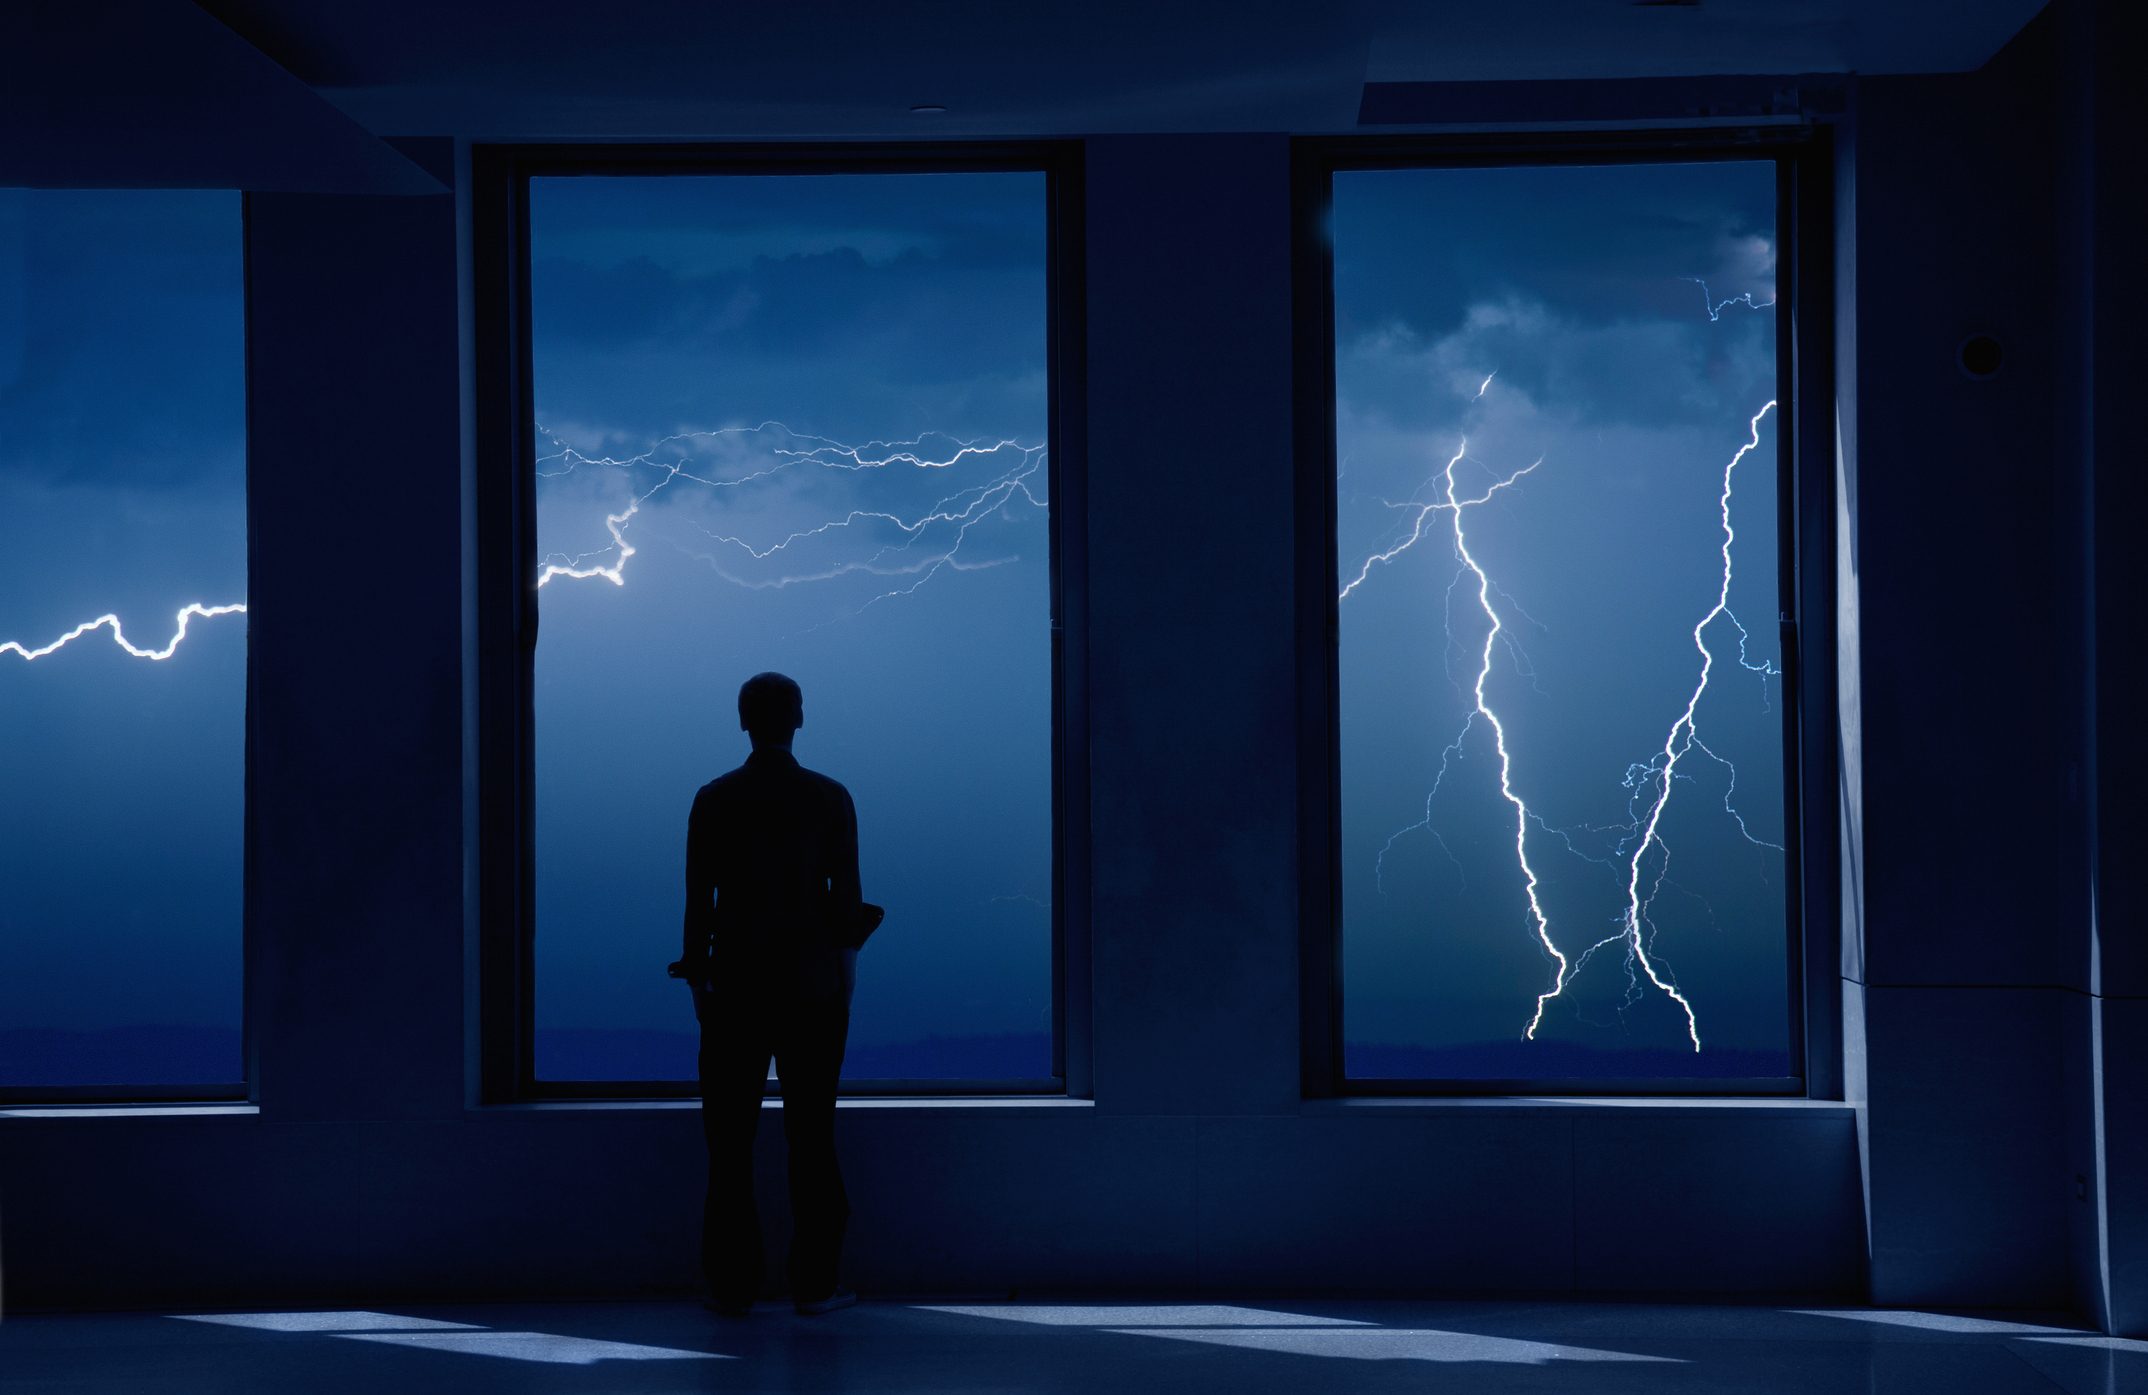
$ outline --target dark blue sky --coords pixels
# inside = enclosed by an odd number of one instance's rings
[[[130,640],[143,647],[167,645],[182,604],[242,602],[246,593],[242,257],[239,195],[222,191],[0,191],[0,639],[41,647],[83,621],[116,612]],[[238,1076],[245,619],[197,620],[185,644],[165,663],[128,657],[100,630],[33,664],[0,652],[0,896],[0,1080],[236,1080]],[[148,1027],[211,1028],[115,1048],[49,1035],[49,1031]]]
[[[858,803],[865,893],[890,913],[862,961],[852,1031],[851,1074],[1039,1076],[1050,1073],[1050,702],[1044,183],[1041,174],[539,178],[531,191],[536,414],[549,437],[538,480],[539,550],[563,572],[545,582],[537,666],[537,979],[540,1075],[565,1077],[625,1070],[626,1033],[694,1028],[686,995],[660,968],[677,953],[685,816],[695,789],[744,757],[734,706],[737,684],[762,668],[792,673],[806,693],[799,759],[847,783]],[[620,583],[588,572],[621,562],[606,523],[636,501]],[[691,1073],[685,1038],[654,1068]],[[953,1052],[930,1038],[990,1038]]]
[[[1442,501],[1450,458],[1460,500],[1535,464],[1526,476],[1458,516],[1503,628],[1485,680],[1486,705],[1506,729],[1508,785],[1531,811],[1526,848],[1553,943],[1570,955],[1623,930],[1637,818],[1651,807],[1661,779],[1626,784],[1630,766],[1658,759],[1700,675],[1693,633],[1721,586],[1723,473],[1774,392],[1774,310],[1714,302],[1773,300],[1773,169],[1768,163],[1343,172],[1335,192],[1339,589],[1364,575],[1340,602],[1346,1054],[1353,1074],[1439,1077],[1784,1073],[1788,1035],[1783,854],[1746,839],[1725,797],[1755,840],[1783,842],[1780,685],[1739,667],[1736,626],[1719,618],[1705,633],[1718,661],[1697,713],[1700,748],[1685,748],[1663,817],[1642,861],[1643,892],[1657,887],[1640,942],[1659,974],[1691,1002],[1703,1052],[1692,1054],[1685,1013],[1616,939],[1576,972],[1526,1047],[1519,1042],[1555,972],[1538,939],[1491,721],[1471,718],[1489,620],[1455,544],[1455,511],[1422,508]],[[1732,610],[1751,627],[1750,662],[1776,660],[1776,458],[1772,418],[1734,476]]]

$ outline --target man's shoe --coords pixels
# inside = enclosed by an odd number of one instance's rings
[[[703,1300],[703,1306],[712,1313],[727,1318],[738,1318],[750,1315],[754,1305],[751,1299],[724,1299],[710,1297]]]
[[[795,1303],[795,1311],[801,1315],[817,1316],[822,1315],[855,1305],[859,1300],[855,1291],[839,1287],[826,1296],[811,1300],[801,1300]]]

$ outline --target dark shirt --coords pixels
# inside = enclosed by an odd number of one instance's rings
[[[695,797],[689,821],[683,937],[688,962],[707,952],[711,982],[817,997],[849,993],[856,953],[839,944],[837,927],[855,923],[861,902],[855,808],[841,783],[803,768],[786,750],[756,750],[742,766],[704,785]]]

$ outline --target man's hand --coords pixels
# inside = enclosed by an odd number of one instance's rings
[[[691,985],[698,988],[706,986],[711,977],[709,959],[705,953],[682,958],[667,965],[667,972],[670,977],[685,980]]]

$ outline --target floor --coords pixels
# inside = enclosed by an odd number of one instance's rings
[[[647,1392],[1072,1392],[1260,1395],[1264,1392],[1693,1392],[1999,1395],[2003,1392],[2148,1395],[2148,1342],[2103,1338],[2057,1320],[1867,1309],[1421,1302],[1245,1302],[1230,1305],[872,1302],[820,1319],[768,1304],[743,1320],[718,1318],[687,1302],[400,1306],[375,1311],[207,1312],[13,1315],[0,1325],[0,1392],[307,1392],[311,1395],[415,1395],[426,1391]]]

